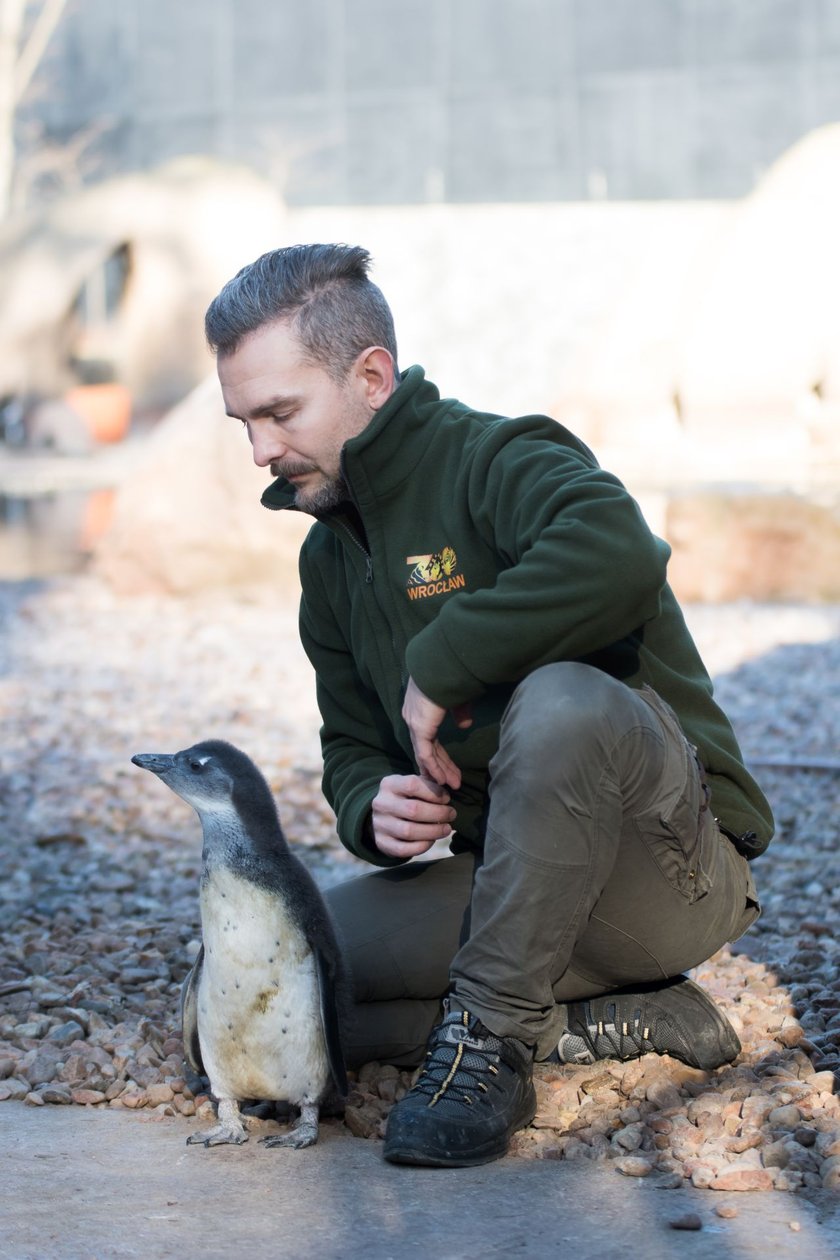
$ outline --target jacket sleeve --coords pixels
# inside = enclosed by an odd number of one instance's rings
[[[409,774],[415,771],[394,739],[380,699],[361,681],[343,635],[323,592],[308,574],[302,557],[301,574],[304,583],[300,614],[300,638],[316,673],[317,697],[322,719],[321,736],[324,764],[322,786],[326,798],[336,814],[338,835],[343,845],[361,859],[382,867],[402,865],[406,860],[383,855],[374,845],[369,823],[371,804],[383,776],[394,773]]]
[[[408,670],[421,690],[444,708],[478,697],[492,684],[516,682],[541,665],[560,660],[575,660],[616,643],[658,614],[670,550],[651,533],[633,499],[617,478],[603,471],[591,457],[553,442],[543,434],[513,430],[484,458],[473,458],[467,486],[470,517],[502,562],[494,584],[456,593],[445,603],[437,617],[411,640],[406,655]]]

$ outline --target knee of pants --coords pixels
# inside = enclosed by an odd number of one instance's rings
[[[623,715],[630,721],[637,720],[632,712],[633,698],[627,687],[595,667],[575,662],[561,662],[544,666],[532,672],[517,686],[503,719],[500,736],[500,748],[507,756],[515,754],[524,772],[542,775],[547,757],[555,763],[558,749],[581,751],[586,748],[612,743],[624,724]]]

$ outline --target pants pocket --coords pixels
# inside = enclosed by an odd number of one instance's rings
[[[649,688],[644,688],[639,694],[659,716],[665,734],[665,760],[656,800],[647,814],[637,819],[642,839],[667,882],[691,903],[705,896],[711,889],[712,847],[720,842],[717,827],[708,805],[709,793],[695,748],[686,739],[673,712],[667,704]]]
[[[743,865],[743,869],[745,880],[745,893],[742,910],[728,939],[733,942],[739,939],[752,925],[760,916],[762,911],[750,865],[742,855],[735,853],[738,863]]]

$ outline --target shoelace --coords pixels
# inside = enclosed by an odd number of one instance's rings
[[[479,1049],[472,1037],[470,1046],[462,1042],[456,1044],[444,1040],[444,1027],[427,1053],[423,1071],[412,1092],[429,1095],[428,1107],[433,1107],[445,1097],[448,1101],[470,1106],[488,1096],[494,1077],[499,1075],[499,1055],[489,1050]]]
[[[613,1057],[622,1060],[630,1049],[632,1058],[654,1049],[650,1025],[642,1025],[643,1011],[636,1009],[632,1022],[623,1019],[619,1025],[617,1007],[613,1004],[606,1009],[612,1018],[608,1021],[594,1019],[590,1004],[585,1004],[585,1024],[579,1023],[568,1032],[580,1038],[595,1058]]]

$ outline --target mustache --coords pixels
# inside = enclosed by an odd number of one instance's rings
[[[317,470],[314,464],[299,461],[295,463],[290,462],[282,463],[270,463],[270,471],[273,476],[287,479],[291,477],[310,473]]]

